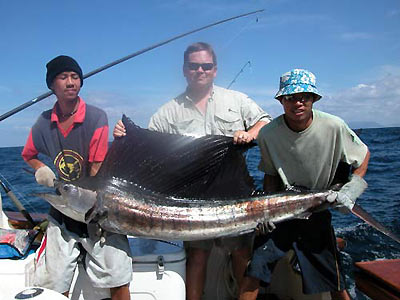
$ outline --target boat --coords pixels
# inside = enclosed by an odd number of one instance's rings
[[[382,300],[400,300],[400,259],[383,259],[374,261],[356,262],[355,265],[356,271],[355,276],[356,287],[371,299]]]
[[[168,299],[185,300],[185,268],[186,258],[182,241],[165,241],[137,238],[130,236],[128,240],[133,254],[133,277],[130,286],[131,299],[157,299]],[[25,299],[67,299],[64,295],[46,289],[32,286],[35,264],[35,253],[33,251],[20,259],[0,259],[0,300]],[[70,290],[69,299],[80,300],[97,300],[110,298],[109,289],[102,289],[92,287],[81,263],[79,263]],[[4,212],[2,208],[2,199],[0,194],[0,229],[7,230],[14,233],[17,228],[20,232],[27,231],[29,224],[19,212]],[[37,235],[38,239],[31,240],[31,249],[36,250],[40,244],[40,235]],[[37,214],[32,217],[37,222],[42,220],[47,216],[43,214]]]

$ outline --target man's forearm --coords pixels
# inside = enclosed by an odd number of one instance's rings
[[[251,127],[248,131],[248,133],[254,138],[252,139],[256,139],[261,128],[270,122],[268,121],[259,121]]]
[[[35,170],[36,170],[45,165],[43,162],[38,159],[35,158],[27,161],[26,162],[27,164]]]
[[[93,162],[92,164],[91,162],[90,172],[90,176],[95,176],[99,170],[102,164],[102,162]]]
[[[370,153],[368,149],[367,152],[367,153],[362,163],[359,167],[354,169],[352,173],[361,177],[364,177],[367,171],[369,161],[370,157]]]

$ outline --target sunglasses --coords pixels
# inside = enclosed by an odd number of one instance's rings
[[[293,103],[299,102],[302,103],[308,102],[313,100],[314,98],[315,97],[311,94],[309,93],[305,93],[303,94],[287,95],[283,96],[283,100]]]
[[[212,63],[199,63],[189,62],[185,64],[187,66],[189,70],[196,71],[201,67],[203,71],[208,71],[214,68],[214,64]]]

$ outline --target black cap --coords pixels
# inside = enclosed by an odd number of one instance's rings
[[[53,59],[46,64],[47,71],[46,78],[46,82],[49,89],[50,89],[53,81],[55,77],[59,74],[63,72],[70,71],[76,72],[79,76],[81,80],[81,87],[83,84],[83,76],[82,71],[79,65],[73,58],[68,56],[61,55]]]

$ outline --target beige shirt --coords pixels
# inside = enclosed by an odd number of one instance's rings
[[[155,131],[200,137],[206,135],[218,135],[233,136],[235,131],[240,130],[247,130],[260,121],[268,121],[272,118],[266,113],[252,100],[246,95],[240,92],[214,86],[212,95],[208,100],[207,106],[205,114],[202,114],[195,106],[192,100],[184,93],[175,98],[164,105],[151,117],[148,128]]]
[[[294,132],[287,126],[282,115],[261,129],[258,136],[258,142],[261,153],[261,160],[259,165],[259,169],[269,175],[279,176],[286,186],[291,185],[302,186],[311,189],[326,189],[331,185],[337,168],[340,161],[344,162],[355,167],[359,167],[363,161],[367,153],[367,147],[349,127],[345,123],[343,120],[337,117],[317,110],[313,110],[313,120],[310,127],[301,132]]]

